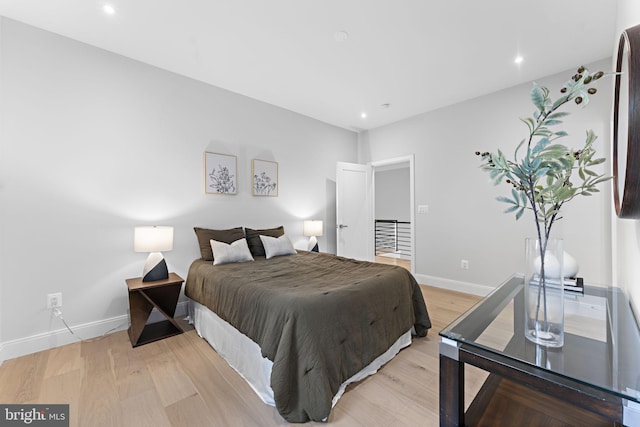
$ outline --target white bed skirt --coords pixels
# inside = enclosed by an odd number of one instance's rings
[[[215,351],[226,360],[228,364],[243,377],[264,403],[275,407],[273,392],[270,386],[270,379],[273,362],[261,356],[260,346],[219,317],[205,306],[195,301],[190,301],[189,308],[189,316],[199,335],[208,341]],[[343,383],[332,400],[332,408],[344,392],[348,384],[357,382],[375,373],[385,364],[398,354],[401,349],[410,345],[411,340],[412,329],[401,335],[391,347],[367,366]]]

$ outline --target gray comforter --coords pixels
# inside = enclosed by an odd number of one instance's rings
[[[403,268],[357,261],[326,254],[300,251],[297,255],[283,256],[270,259],[258,258],[253,262],[213,266],[209,261],[195,260],[189,269],[185,290],[188,297],[206,306],[260,346],[262,355],[273,362],[271,382],[277,409],[286,420],[292,422],[320,421],[328,417],[333,397],[342,383],[383,353],[414,324],[417,335],[425,336],[431,324],[420,289],[412,275]]]

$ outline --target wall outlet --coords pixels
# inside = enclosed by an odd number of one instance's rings
[[[47,295],[47,308],[50,309],[55,308],[62,307],[62,294],[60,293],[53,293]]]
[[[469,261],[464,259],[462,261],[461,259],[460,265],[461,269],[468,270],[469,268]]]
[[[425,214],[429,212],[429,206],[427,205],[418,205],[417,212],[419,214]]]

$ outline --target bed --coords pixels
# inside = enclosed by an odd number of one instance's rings
[[[198,333],[206,338],[221,355],[234,352],[242,356],[251,353],[231,338],[225,338],[227,333],[243,336],[260,354],[262,362],[230,362],[248,381],[265,402],[274,403],[279,413],[289,422],[324,421],[349,380],[356,381],[376,370],[411,341],[411,332],[418,336],[425,336],[431,324],[419,286],[411,274],[403,268],[358,261],[322,253],[295,251],[285,256],[264,257],[257,249],[252,251],[254,262],[236,262],[214,265],[205,253],[190,266],[184,292],[193,301],[195,325]],[[250,239],[253,230],[246,229],[246,237]],[[266,392],[259,384],[269,382]],[[201,249],[206,248],[199,234]],[[283,230],[272,234],[284,234]]]

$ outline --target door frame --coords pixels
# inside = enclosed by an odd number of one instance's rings
[[[375,173],[377,167],[387,166],[396,164],[409,163],[410,216],[411,249],[411,273],[415,275],[415,256],[416,258],[415,243],[415,172],[414,167],[415,157],[414,153],[409,155],[403,156],[383,160],[375,161],[369,163],[373,168],[372,180],[373,215],[375,222]],[[375,247],[374,249],[374,257],[375,255]]]

